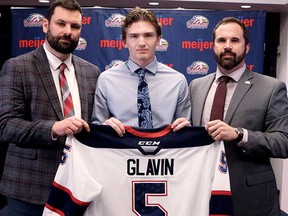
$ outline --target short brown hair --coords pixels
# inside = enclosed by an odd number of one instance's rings
[[[155,28],[156,30],[157,36],[162,36],[161,27],[155,14],[155,13],[150,10],[146,9],[138,8],[140,7],[136,7],[131,10],[130,10],[123,23],[122,28],[122,38],[124,41],[126,40],[127,30],[133,23],[140,21],[147,21],[151,23]]]
[[[66,9],[74,11],[78,10],[81,14],[83,18],[83,13],[80,4],[75,0],[57,0],[55,1],[54,1],[48,10],[47,17],[46,17],[48,21],[50,21],[53,14],[54,14],[55,8],[59,6]]]
[[[234,17],[228,17],[224,18],[216,24],[216,25],[213,31],[213,43],[215,40],[215,32],[218,28],[220,25],[230,23],[235,23],[239,25],[243,31],[243,36],[245,41],[245,45],[249,44],[249,33],[248,29],[243,22],[242,22],[238,19]]]

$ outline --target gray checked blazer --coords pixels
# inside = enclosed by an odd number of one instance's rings
[[[279,80],[250,71],[246,69],[239,82],[229,105],[224,121],[231,126],[244,128],[248,130],[248,142],[245,150],[239,147],[234,142],[226,142],[224,143],[229,170],[230,180],[234,210],[234,216],[280,216],[278,193],[275,177],[270,162],[270,158],[288,158],[288,105],[286,85]],[[202,78],[196,79],[191,82],[189,88],[191,96],[192,112],[192,124],[197,126],[201,124],[202,113],[206,97],[215,76],[215,72]]]
[[[65,136],[55,141],[51,139],[51,130],[52,126],[55,122],[63,119],[61,107],[46,55],[42,46],[37,49],[26,54],[7,60],[4,64],[0,73],[0,143],[9,143],[9,147],[7,153],[4,171],[0,186],[0,192],[7,196],[27,202],[37,204],[45,204],[48,198],[50,190],[60,159],[65,140]],[[100,72],[96,66],[74,55],[72,59],[79,87],[82,117],[84,120],[89,121],[92,113],[96,83]]]

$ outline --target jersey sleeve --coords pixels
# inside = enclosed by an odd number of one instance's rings
[[[72,137],[68,137],[66,142],[60,164],[57,171],[48,200],[45,206],[45,211],[44,209],[43,215],[63,215],[68,216],[79,215],[83,215],[89,205],[101,191],[102,186],[94,179],[91,176],[89,170],[92,164],[86,164],[82,157],[85,157],[85,152],[87,149],[76,138]]]

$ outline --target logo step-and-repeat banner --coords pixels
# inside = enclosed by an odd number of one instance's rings
[[[263,74],[264,48],[266,11],[214,11],[192,10],[154,10],[162,27],[162,38],[156,52],[157,60],[179,71],[184,74],[189,82],[193,79],[215,71],[216,67],[212,49],[212,31],[217,22],[224,17],[233,16],[238,18],[243,21],[250,31],[251,49],[247,59],[248,68]],[[130,9],[100,8],[83,8],[84,17],[81,38],[75,54],[97,65],[103,71],[127,60],[128,56],[128,51],[124,46],[121,35],[121,28],[122,22]],[[42,30],[42,23],[48,8],[12,8],[13,41],[12,46],[12,55],[15,56],[25,53],[38,47],[44,42],[45,35]]]

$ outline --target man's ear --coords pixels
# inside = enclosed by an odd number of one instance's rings
[[[162,35],[161,35],[157,37],[157,44],[159,47],[160,43],[161,40],[162,36]]]
[[[46,33],[48,32],[48,28],[49,22],[46,18],[43,22],[42,27],[43,32]]]
[[[247,55],[250,49],[250,44],[249,42],[246,46],[246,53]]]
[[[125,48],[129,48],[127,46],[126,40],[124,39],[122,39],[122,41],[124,45]]]

